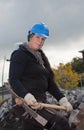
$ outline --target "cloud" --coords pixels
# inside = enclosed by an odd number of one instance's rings
[[[77,51],[79,51],[84,49],[84,18],[83,14],[84,10],[84,0],[52,0],[54,1],[48,0],[0,0],[0,69],[1,67],[2,69],[4,56],[7,58],[11,57],[10,56],[12,51],[16,48],[15,43],[22,41],[26,41],[28,31],[32,25],[33,24],[40,21],[44,22],[48,25],[50,32],[50,37],[47,39],[45,44],[43,48],[46,54],[47,55],[52,66],[57,66],[60,62],[65,63],[71,61],[73,57],[79,56],[79,57],[83,56]],[[8,65],[6,65],[5,68],[6,71],[4,72],[5,78],[7,81],[8,69]],[[2,74],[2,70],[0,70],[0,75]],[[0,78],[1,80],[1,75]]]
[[[61,53],[64,52],[66,47],[70,47],[73,42],[73,48],[70,49],[76,48],[77,53],[78,51],[78,47],[76,46],[80,46],[80,40],[84,35],[84,19],[83,15],[84,9],[84,1],[82,0],[78,1],[80,0],[61,0],[57,1],[55,0],[51,1],[47,0],[36,0],[38,1],[30,0],[0,0],[0,50],[1,54],[0,58],[4,57],[4,55],[8,55],[14,49],[16,41],[17,42],[22,41],[26,41],[27,36],[27,32],[34,23],[41,21],[45,22],[49,27],[50,32],[50,36],[48,40],[45,42],[47,42],[46,49],[47,51],[47,48],[54,46],[54,48],[58,48],[60,52],[60,47],[61,49]],[[83,48],[83,46],[80,47]]]

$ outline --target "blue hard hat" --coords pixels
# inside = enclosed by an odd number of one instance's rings
[[[33,33],[43,37],[48,38],[49,34],[49,30],[47,26],[45,25],[47,24],[41,23],[37,23],[33,25],[31,29],[30,29],[28,33],[32,34]]]

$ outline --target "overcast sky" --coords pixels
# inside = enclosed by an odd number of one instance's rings
[[[52,66],[56,66],[60,63],[65,63],[71,61],[73,57],[82,57],[82,55],[79,51],[84,49],[84,0],[0,0],[0,67],[2,67],[3,63],[3,59],[6,54],[7,59],[8,58],[9,58],[11,53],[16,47],[16,43],[20,42],[27,41],[27,32],[31,27],[34,24],[38,22],[43,22],[47,24],[49,28],[50,33],[50,37],[47,39],[43,48],[43,49],[45,53],[48,57]],[[0,71],[2,71],[1,68]]]

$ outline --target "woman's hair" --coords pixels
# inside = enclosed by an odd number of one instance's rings
[[[50,73],[51,77],[54,78],[54,74],[49,62],[48,59],[42,50],[38,50],[41,52],[42,58],[44,62],[44,66],[47,68]]]
[[[29,39],[35,35],[33,32],[32,35],[29,31],[29,35],[28,33],[27,37],[28,42],[31,40]]]

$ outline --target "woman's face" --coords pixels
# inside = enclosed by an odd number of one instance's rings
[[[33,35],[30,39],[29,44],[28,44],[30,48],[34,50],[38,50],[41,49],[44,43],[46,38],[39,36],[35,34],[36,35]]]

